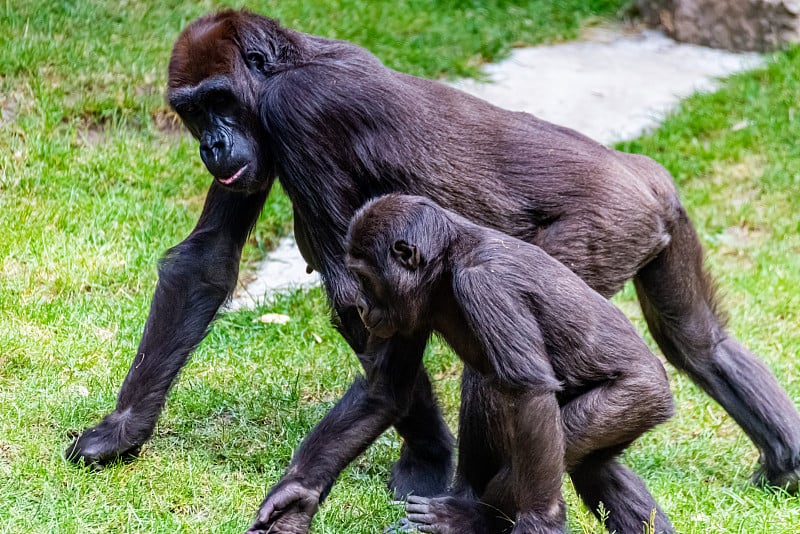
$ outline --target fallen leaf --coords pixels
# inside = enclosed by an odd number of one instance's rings
[[[746,119],[735,124],[731,127],[731,131],[734,132],[742,130],[746,128],[751,124]]]
[[[291,320],[289,316],[281,314],[267,313],[254,320],[254,322],[259,322],[269,324],[285,324]]]

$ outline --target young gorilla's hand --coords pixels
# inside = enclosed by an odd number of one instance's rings
[[[307,488],[300,481],[284,478],[272,489],[263,502],[253,524],[248,530],[246,534],[306,534],[309,530],[312,519],[319,506],[320,492]]]

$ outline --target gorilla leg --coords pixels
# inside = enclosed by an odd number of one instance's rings
[[[655,510],[653,534],[670,533],[674,532],[673,527],[648,490],[643,480],[629,469],[615,460],[616,452],[625,447],[621,447],[613,451],[600,451],[586,458],[569,473],[576,491],[586,505],[599,519],[604,520],[607,531],[619,534],[641,534],[644,530],[644,525],[650,524],[651,515]],[[600,502],[608,512],[608,516],[604,518],[598,514]]]
[[[307,532],[318,506],[326,496],[340,473],[387,429],[412,402],[413,388],[417,376],[422,370],[422,355],[430,333],[424,332],[409,336],[397,335],[390,339],[371,339],[367,344],[363,359],[369,359],[368,376],[357,378],[345,394],[306,437],[296,451],[289,467],[279,482],[270,491],[261,506],[254,522],[248,532],[253,534],[270,532],[274,533]]]
[[[566,467],[568,472],[596,451],[627,445],[647,431],[670,418],[674,410],[672,398],[665,372],[659,361],[648,353],[645,358],[629,363],[630,368],[614,379],[608,381],[565,403],[560,410],[564,429],[566,446]]]
[[[656,425],[667,420],[673,413],[672,399],[664,369],[655,357],[649,354],[632,362],[631,369],[618,377],[575,398],[565,404],[561,411],[566,443],[566,466],[577,492],[587,506],[599,519],[598,508],[601,501],[609,514],[604,524],[610,532],[640,534],[644,525],[649,522],[651,514],[655,511],[655,533],[672,533],[673,529],[666,515],[659,507],[642,480],[630,470],[613,459],[639,436]]]
[[[669,246],[640,271],[634,280],[642,309],[650,330],[668,360],[679,369],[684,371],[725,409],[743,429],[759,449],[761,465],[754,478],[756,483],[764,478],[768,483],[796,491],[800,477],[800,414],[768,368],[744,347],[726,333],[716,312],[713,285],[703,268],[703,255],[700,242],[684,211],[676,223]]]
[[[444,420],[441,410],[434,396],[428,375],[423,368],[417,376],[412,402],[406,414],[394,423],[395,428],[404,441],[401,451],[401,456],[392,468],[389,486],[398,498],[413,493],[420,496],[430,496],[440,494],[446,490],[452,480],[453,464],[452,455],[454,439]]]
[[[424,496],[431,496],[445,492],[452,478],[452,455],[454,439],[446,423],[433,393],[429,377],[423,368],[417,376],[413,390],[412,401],[405,412],[394,424],[398,433],[404,440],[400,457],[392,468],[389,487],[397,497],[401,498],[411,493]],[[337,327],[357,354],[363,354],[367,338],[367,332],[355,308],[349,307],[339,310]],[[367,376],[370,376],[372,363],[362,357],[361,362]]]

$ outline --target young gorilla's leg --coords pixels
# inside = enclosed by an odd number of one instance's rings
[[[475,495],[484,491],[488,484],[497,474],[504,462],[500,446],[491,439],[505,430],[498,417],[493,417],[491,399],[487,394],[488,390],[481,376],[466,366],[462,376],[461,408],[459,418],[458,459],[456,475],[452,489],[448,494],[430,498],[413,494],[408,497],[406,511],[408,516],[386,532],[412,532],[463,533],[490,534],[510,529],[513,517],[509,517],[493,507],[483,505]]]
[[[429,496],[443,493],[451,482],[453,468],[452,452],[454,439],[444,420],[441,410],[436,400],[427,373],[423,368],[417,377],[413,392],[412,402],[406,409],[404,414],[394,423],[395,428],[404,441],[401,451],[401,456],[393,466],[388,486],[399,499],[411,493]],[[334,324],[359,357],[366,374],[371,375],[373,363],[364,357],[368,334],[354,306],[340,308],[334,317]]]
[[[639,534],[650,521],[651,514],[655,511],[655,533],[671,533],[673,529],[667,517],[661,510],[641,479],[613,458],[620,453],[635,439],[656,425],[667,420],[672,415],[673,407],[667,379],[663,369],[655,357],[647,355],[635,361],[642,367],[626,373],[567,402],[561,410],[567,448],[566,465],[576,490],[588,508],[599,518],[598,507],[601,501],[608,514],[605,524],[609,531],[621,534]]]
[[[668,420],[673,414],[674,406],[665,371],[658,360],[649,353],[635,360],[631,359],[630,369],[621,373],[614,379],[601,384],[570,400],[562,406],[561,413],[566,445],[566,465],[568,470],[594,451],[611,448],[621,444],[628,444],[653,427]]]
[[[767,482],[796,492],[800,475],[800,416],[795,406],[769,369],[751,353],[725,332],[715,308],[713,285],[703,268],[703,252],[695,231],[684,212],[673,230],[670,245],[639,272],[634,280],[641,306],[651,332],[668,360],[679,369],[684,371],[725,409],[743,429],[761,452],[761,466],[754,476],[754,482]]]
[[[603,520],[608,531],[618,534],[640,534],[645,531],[644,525],[649,525],[653,519],[653,530],[646,530],[653,534],[672,533],[674,530],[667,516],[660,508],[648,490],[643,480],[628,468],[615,459],[616,453],[624,449],[624,445],[611,451],[600,451],[587,457],[577,466],[571,470],[570,475],[576,491],[584,503],[599,519]],[[602,517],[599,513],[600,503],[609,515]]]

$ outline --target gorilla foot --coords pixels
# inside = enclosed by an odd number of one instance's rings
[[[478,502],[448,496],[431,498],[412,495],[408,497],[406,508],[406,518],[396,523],[394,532],[401,533],[418,531],[427,533],[446,534],[460,534],[467,533],[482,534],[490,532],[499,532],[511,525],[511,520],[503,525],[496,525],[489,521],[485,514],[478,510]]]
[[[288,478],[284,478],[272,488],[260,507],[254,522],[245,534],[305,534],[309,531],[311,523],[320,503],[320,492],[307,488],[301,483]]]
[[[82,462],[86,465],[98,468],[105,466],[115,461],[130,461],[138,455],[142,445],[149,437],[151,431],[140,432],[138,437],[132,431],[136,425],[132,425],[129,412],[122,413],[115,411],[105,417],[101,423],[94,427],[87,429],[75,439],[65,451],[65,458],[74,463]]]
[[[410,449],[404,447],[399,460],[393,465],[388,485],[390,489],[398,499],[402,499],[411,494],[422,496],[431,496],[444,494],[447,490],[452,479],[453,469],[451,455],[437,459],[423,458],[412,453]]]
[[[793,467],[782,471],[772,471],[767,469],[763,464],[757,468],[751,477],[751,481],[754,485],[761,486],[768,486],[780,488],[790,493],[795,494],[800,491],[800,459]]]

